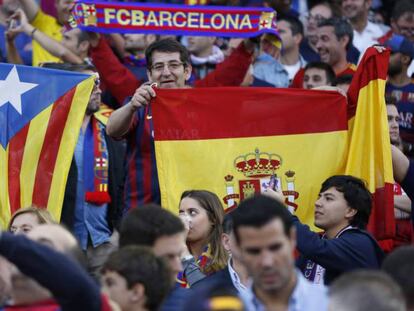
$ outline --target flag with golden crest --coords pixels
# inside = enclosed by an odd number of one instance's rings
[[[286,195],[288,207],[309,224],[313,225],[313,206],[316,199],[322,182],[328,177],[343,171],[345,167],[348,147],[348,127],[346,98],[337,92],[263,88],[200,88],[202,89],[157,90],[156,101],[152,104],[157,165],[163,207],[177,213],[181,192],[191,189],[206,189],[214,192],[218,195],[226,209],[234,209],[242,199],[261,192],[267,187],[271,176],[275,175],[278,185]]]

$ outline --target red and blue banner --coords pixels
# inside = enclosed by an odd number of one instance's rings
[[[148,33],[164,35],[187,35],[233,37],[252,37],[267,33],[273,34],[279,37],[276,27],[276,12],[270,8],[253,8],[209,6],[194,6],[140,3],[121,3],[82,1],[76,1],[72,13],[71,26],[80,28],[89,31],[105,33]]]

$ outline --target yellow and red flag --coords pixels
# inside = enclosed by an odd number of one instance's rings
[[[287,196],[290,209],[295,211],[303,221],[313,226],[313,206],[320,189],[321,182],[328,177],[344,170],[348,145],[347,103],[345,97],[336,92],[289,89],[255,88],[203,88],[199,89],[167,90],[158,89],[156,101],[152,104],[157,165],[162,201],[162,205],[172,211],[177,212],[181,193],[190,189],[206,189],[217,193],[224,206],[231,209],[242,199],[260,191],[268,186],[270,177],[275,174],[279,185]]]
[[[389,58],[389,51],[379,52],[374,48],[369,48],[362,59],[348,91],[349,111],[350,142],[345,173],[365,180],[374,199],[374,204],[368,228],[379,241],[384,250],[392,250],[392,239],[395,235],[395,226],[393,196],[393,177],[391,152],[386,107],[384,98]]]
[[[0,71],[0,218],[2,227],[5,228],[11,215],[20,208],[34,205],[47,208],[56,220],[60,219],[62,205],[66,182],[76,143],[86,108],[94,83],[94,78],[84,74],[7,64],[0,64]]]

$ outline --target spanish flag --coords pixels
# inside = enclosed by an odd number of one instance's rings
[[[348,91],[349,111],[350,142],[345,173],[351,175],[356,176],[366,181],[374,199],[374,204],[369,223],[368,229],[379,241],[384,251],[392,250],[392,239],[395,235],[395,225],[393,195],[393,177],[391,153],[385,98],[385,87],[389,58],[389,51],[379,52],[374,48],[369,48],[362,59]]]
[[[344,171],[349,147],[347,108],[346,98],[337,92],[290,89],[256,88],[201,88],[173,90],[159,89],[155,100],[152,104],[156,157],[162,203],[165,208],[177,213],[181,192],[191,189],[204,189],[212,191],[218,195],[226,209],[233,209],[240,200],[260,192],[268,186],[270,177],[275,174],[279,186],[287,197],[289,208],[293,211],[305,222],[313,227],[313,207],[322,183],[327,177]]]
[[[11,215],[20,208],[34,205],[47,208],[56,220],[60,219],[61,210],[66,182],[79,132],[94,82],[93,78],[84,74],[7,64],[0,64],[0,214],[1,226],[5,228]]]

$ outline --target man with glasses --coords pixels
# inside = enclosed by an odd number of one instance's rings
[[[156,93],[153,87],[154,83],[159,88],[187,88],[186,82],[190,78],[192,69],[189,54],[185,47],[173,39],[163,39],[153,43],[146,48],[147,73],[149,82],[140,86],[135,92],[129,102],[114,112],[109,119],[107,126],[107,133],[114,138],[127,138],[127,157],[126,161],[127,175],[125,179],[124,200],[127,209],[134,208],[145,203],[153,202],[157,203],[161,202],[155,155],[153,133],[153,125],[149,103]],[[254,43],[242,43],[246,45]],[[199,82],[198,86],[202,86]]]
[[[397,34],[402,36],[414,44],[414,2],[411,0],[401,0],[396,2],[391,15],[391,29],[385,35],[378,39],[379,44],[383,44],[392,37],[393,34]],[[407,75],[414,78],[414,62],[413,60],[407,70]]]

